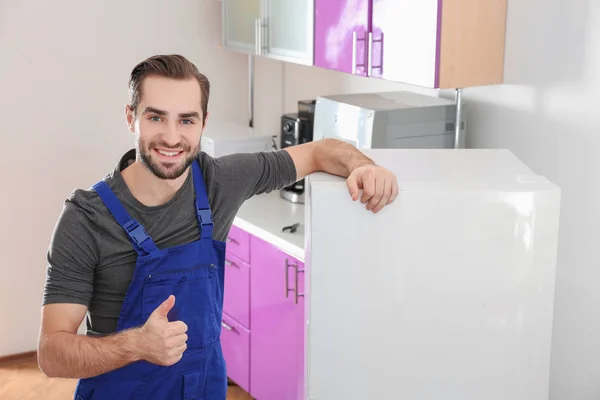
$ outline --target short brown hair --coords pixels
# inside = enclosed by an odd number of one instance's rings
[[[145,78],[152,75],[175,79],[185,79],[196,78],[200,86],[201,92],[201,106],[202,110],[203,124],[206,118],[210,91],[210,83],[207,77],[203,74],[199,72],[196,66],[184,57],[173,53],[172,55],[158,55],[150,57],[136,65],[131,73],[129,81],[129,87],[130,105],[135,112],[142,96],[141,86]]]

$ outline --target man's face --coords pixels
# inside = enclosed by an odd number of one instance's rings
[[[176,80],[162,77],[150,76],[145,79],[142,84],[142,95],[134,116],[134,110],[127,106],[126,111],[129,128],[136,135],[136,149],[141,162],[156,176],[162,179],[175,179],[181,176],[193,161],[200,149],[200,141],[203,130],[203,124],[201,106],[201,92],[199,84],[194,78],[187,80]]]

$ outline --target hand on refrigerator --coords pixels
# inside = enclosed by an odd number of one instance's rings
[[[357,201],[360,197],[361,203],[366,204],[366,209],[377,213],[387,205],[392,203],[398,195],[398,188],[396,176],[390,171],[382,167],[372,164],[366,164],[354,169],[348,177],[346,183],[353,200]],[[362,195],[359,193],[362,189]]]

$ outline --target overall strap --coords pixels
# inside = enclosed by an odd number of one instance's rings
[[[197,157],[192,164],[192,171],[195,194],[195,202],[198,220],[200,225],[201,235],[201,239],[208,239],[212,240],[213,228],[213,223],[205,184],[200,166]]]
[[[128,235],[136,251],[141,255],[149,254],[159,250],[150,236],[146,232],[139,222],[130,216],[109,186],[104,181],[100,181],[92,187],[99,195],[103,202],[115,219]]]

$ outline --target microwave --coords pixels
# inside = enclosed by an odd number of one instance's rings
[[[452,100],[405,91],[390,92],[366,93],[323,96],[318,97],[316,102],[313,132],[314,141],[325,138],[336,138],[347,142],[360,149],[393,148],[423,149],[430,148],[455,148],[456,103]],[[465,130],[464,118],[461,122],[461,131]],[[464,140],[464,133],[461,133],[461,140]],[[460,147],[464,147],[464,143],[460,142]],[[467,115],[463,111],[463,118]]]

